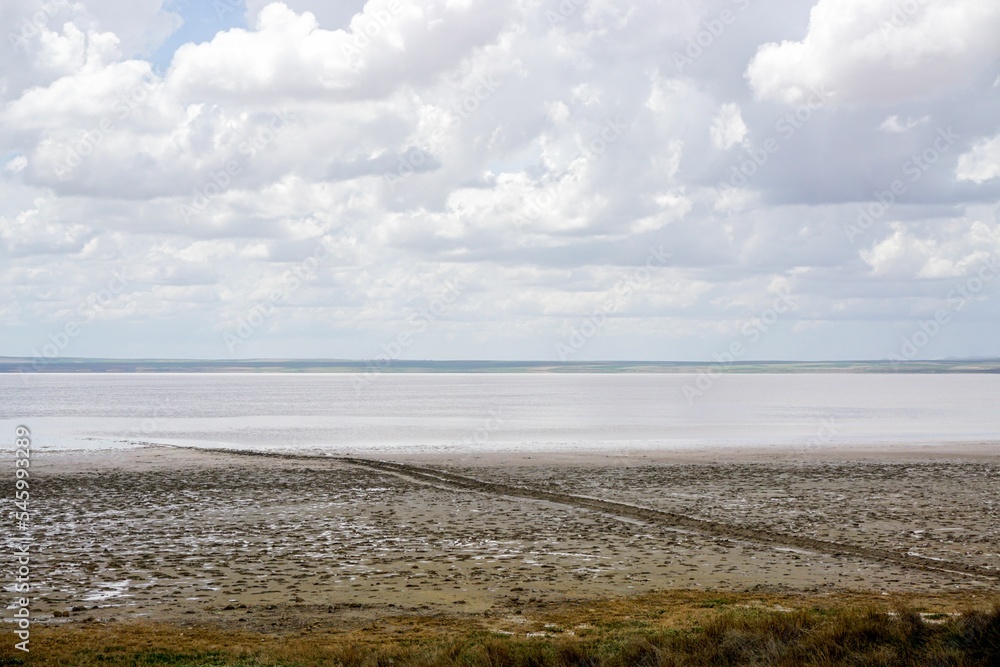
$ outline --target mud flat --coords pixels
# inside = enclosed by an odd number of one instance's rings
[[[363,459],[250,454],[148,446],[133,450],[37,454],[32,467],[35,563],[33,612],[38,621],[51,624],[139,619],[274,632],[292,631],[320,622],[358,623],[395,615],[456,616],[503,619],[516,630],[519,616],[587,601],[677,591],[767,596],[905,596],[941,606],[995,598],[1000,584],[1000,459],[983,455],[889,461],[871,455],[849,460],[651,462],[641,457],[607,466],[597,461],[528,461],[381,463]]]

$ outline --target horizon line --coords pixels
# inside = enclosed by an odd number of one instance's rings
[[[252,357],[230,358],[208,357],[40,357],[0,355],[0,363],[92,363],[109,362],[214,363],[224,364],[239,363],[308,362],[331,363],[377,363],[381,364],[404,363],[426,363],[437,364],[460,363],[479,363],[553,365],[624,364],[742,365],[747,364],[836,364],[853,363],[898,365],[928,363],[1000,363],[1000,357],[952,357],[928,359],[889,359],[885,358],[871,359],[725,359],[677,360],[665,359],[655,360],[621,359],[577,360],[466,358],[456,359],[404,359],[380,357],[361,358],[305,357]]]

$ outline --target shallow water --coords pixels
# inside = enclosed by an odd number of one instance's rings
[[[387,374],[365,376],[345,374],[76,374],[0,375],[0,430],[3,442],[12,443],[14,427],[23,423],[32,429],[35,449],[119,448],[146,442],[267,449],[361,453],[403,449],[414,452],[628,450],[720,445],[805,445],[932,443],[1000,441],[1000,375],[978,374],[929,375],[851,374],[736,374],[719,376],[699,395],[691,396],[697,377],[689,374]]]

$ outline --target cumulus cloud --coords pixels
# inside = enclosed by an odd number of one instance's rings
[[[981,221],[976,221],[969,225],[948,225],[942,234],[935,236],[918,234],[898,222],[891,225],[892,233],[869,249],[862,252],[862,256],[876,275],[897,278],[953,278],[970,274],[986,263],[1000,261],[1000,231]]]
[[[761,46],[747,68],[747,80],[758,98],[798,104],[814,90],[825,86],[839,103],[892,103],[916,97],[932,96],[973,78],[1000,55],[1000,43],[994,38],[1000,31],[1000,6],[974,0],[819,0],[811,11],[808,28],[804,39],[768,43]]]
[[[725,150],[736,144],[742,142],[747,133],[747,127],[742,119],[739,104],[727,103],[722,106],[714,120],[710,132],[713,145],[718,149]]]
[[[968,181],[979,184],[1000,177],[1000,134],[990,139],[984,139],[977,143],[967,152],[960,156],[956,170],[956,176],[959,180]]]
[[[320,26],[326,29],[346,28],[357,13],[361,13],[365,6],[367,0],[343,0],[333,3],[322,0],[286,0],[284,4],[294,11],[300,14],[307,12],[311,13],[317,20]],[[274,0],[245,0],[247,23],[252,26],[261,10]]]
[[[35,86],[43,86],[59,77],[71,74],[87,66],[95,67],[117,54],[130,58],[149,53],[184,22],[179,15],[164,8],[162,0],[137,0],[125,3],[115,0],[89,0],[85,3],[62,0],[6,0],[0,7],[0,23],[7,32],[0,44],[0,60],[4,65],[0,75],[0,100],[13,100],[25,90]]]
[[[556,345],[595,309],[609,308],[607,330],[573,358],[707,358],[772,300],[777,286],[794,294],[795,312],[762,345],[760,354],[859,357],[883,353],[883,343],[863,344],[887,317],[906,318],[912,298],[927,301],[926,282],[964,275],[997,248],[992,210],[998,169],[994,89],[996,12],[988,3],[924,1],[909,14],[889,2],[817,2],[809,15],[779,2],[637,2],[624,9],[609,2],[488,2],[484,0],[248,1],[245,27],[226,23],[152,63],[147,55],[185,22],[206,18],[158,1],[52,0],[33,25],[41,0],[11,0],[0,5],[3,25],[35,26],[0,46],[0,318],[9,337],[1,354],[26,354],[123,269],[128,285],[89,322],[94,333],[67,354],[373,357],[439,294],[457,293],[403,354],[412,357],[557,357]],[[957,138],[888,206],[876,198],[934,143],[939,128],[957,127]],[[235,352],[222,341],[260,303],[273,313]],[[856,239],[844,231],[877,205],[885,208]],[[700,52],[679,72],[672,56],[700,38]],[[737,17],[706,42],[704,31],[725,9]],[[830,91],[810,99],[811,87]]]
[[[6,163],[5,168],[9,173],[18,173],[24,170],[27,165],[27,160],[25,156],[19,155]]]
[[[404,82],[424,82],[468,56],[472,49],[493,42],[510,14],[501,4],[481,2],[455,3],[448,2],[404,3],[399,0],[370,0],[361,12],[353,17],[347,29],[323,30],[311,12],[297,13],[282,3],[272,3],[260,9],[254,30],[235,29],[220,34],[209,43],[183,45],[176,54],[169,74],[170,83],[183,97],[208,100],[262,101],[323,95],[334,99],[361,99],[382,96]],[[441,39],[442,30],[461,24],[461,32],[449,32],[449,39]]]

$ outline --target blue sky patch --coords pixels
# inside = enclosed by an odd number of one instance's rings
[[[161,75],[168,69],[174,54],[179,47],[187,43],[201,43],[210,41],[220,32],[235,28],[246,28],[246,8],[244,0],[171,0],[163,7],[182,16],[184,23],[180,28],[167,38],[164,42],[150,57],[155,72]]]

